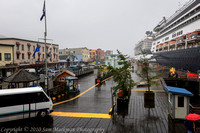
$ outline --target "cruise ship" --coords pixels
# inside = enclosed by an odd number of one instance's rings
[[[161,22],[152,30],[156,33],[155,34],[153,44],[151,50],[157,62],[162,65],[177,68],[175,69],[180,69],[192,72],[193,73],[199,73],[200,71],[200,0],[190,0],[183,6],[175,12],[172,16],[167,19],[164,16]]]

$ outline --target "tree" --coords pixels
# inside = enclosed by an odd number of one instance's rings
[[[111,66],[108,67],[108,69],[111,73],[113,75],[113,79],[117,84],[117,85],[112,87],[113,91],[113,95],[116,96],[116,93],[120,91],[121,90],[122,90],[123,96],[123,97],[126,96],[125,92],[130,92],[132,88],[133,88],[135,84],[131,76],[131,74],[132,70],[129,69],[131,65],[128,61],[129,57],[127,55],[123,55],[120,51],[117,50],[118,54],[118,58],[121,60],[117,63],[120,63],[118,64],[123,66],[119,68],[115,68]]]
[[[157,79],[164,73],[157,73],[156,69],[149,66],[151,58],[147,58],[146,55],[145,51],[142,51],[141,49],[141,51],[143,55],[142,59],[141,57],[140,60],[138,62],[139,65],[141,65],[141,69],[140,67],[137,71],[136,69],[136,73],[142,80],[146,81],[146,86],[147,84],[148,91],[150,91],[150,87],[153,85],[159,85],[159,82],[158,84]]]

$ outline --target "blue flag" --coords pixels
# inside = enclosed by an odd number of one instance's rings
[[[44,0],[43,12],[42,17],[41,15],[40,21],[42,21],[42,20],[45,15],[45,2]]]
[[[34,52],[32,56],[33,58],[35,55],[35,53],[41,51],[39,49],[39,45],[37,44],[36,50]]]

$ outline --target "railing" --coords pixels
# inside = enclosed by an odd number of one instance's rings
[[[195,113],[200,114],[200,107],[195,107],[190,104],[189,105],[189,112],[191,113]]]
[[[47,93],[49,97],[54,97],[58,95],[60,95],[66,92],[67,92],[66,85],[64,82],[63,84],[59,85],[56,86],[48,90]]]

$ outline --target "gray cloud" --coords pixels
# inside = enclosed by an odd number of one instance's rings
[[[132,55],[134,44],[143,38],[145,31],[153,29],[164,16],[169,17],[178,9],[178,2],[184,3],[188,0],[166,0],[168,1],[160,0],[46,0],[48,34],[47,38],[53,39],[55,43],[59,44],[60,48],[87,47],[93,49],[101,48],[105,50],[110,49],[114,50],[118,49],[124,53]],[[1,31],[0,34],[11,37],[16,37],[26,39],[36,40],[44,36],[44,21],[39,21],[42,14],[43,0],[1,0],[0,8],[1,16],[0,27]]]

